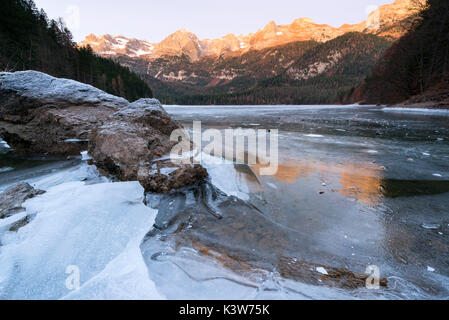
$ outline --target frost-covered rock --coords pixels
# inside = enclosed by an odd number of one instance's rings
[[[37,71],[22,71],[24,72],[6,73],[0,73],[0,135],[17,153],[26,154],[46,154],[75,155],[87,149],[87,136],[93,128],[119,109],[130,104],[127,100],[113,96],[91,86],[67,79],[58,79]],[[77,143],[67,142],[68,141],[78,141]]]
[[[0,73],[0,81],[1,85],[0,98],[0,105],[4,108],[10,107],[16,110],[18,102],[28,108],[28,102],[34,108],[46,105],[64,106],[83,105],[90,105],[108,107],[116,109],[126,106],[130,103],[125,99],[108,94],[90,85],[85,84],[72,80],[55,78],[44,73],[33,71],[23,71],[12,73]]]
[[[167,114],[165,110],[157,99],[144,98],[136,101],[130,104],[128,110],[136,110],[143,109],[147,111],[159,111],[165,114]]]
[[[9,188],[0,194],[0,219],[2,219],[13,215],[23,210],[22,205],[25,201],[34,197],[42,194],[46,192],[44,191],[34,189],[30,184],[23,182],[25,183],[19,183]]]

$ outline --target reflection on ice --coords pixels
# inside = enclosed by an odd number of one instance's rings
[[[382,194],[381,184],[382,178],[382,173],[383,169],[379,166],[372,163],[350,163],[339,165],[328,165],[323,162],[315,160],[310,160],[298,161],[290,160],[280,164],[277,174],[274,176],[277,180],[289,183],[293,183],[302,178],[307,178],[316,172],[319,176],[319,180],[324,182],[320,186],[328,187],[330,179],[336,179],[330,176],[336,176],[339,180],[339,185],[332,184],[332,192],[338,192],[347,197],[355,199],[367,205],[373,205],[378,203]],[[256,165],[252,168],[257,172],[264,166]]]

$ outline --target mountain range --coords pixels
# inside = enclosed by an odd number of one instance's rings
[[[227,98],[223,99],[222,95],[233,95],[260,88],[268,83],[277,83],[276,78],[282,78],[283,87],[297,85],[327,73],[349,55],[358,44],[349,38],[334,43],[346,46],[351,43],[352,47],[343,48],[324,46],[326,54],[321,51],[311,51],[307,57],[307,66],[304,65],[302,58],[308,51],[349,34],[360,41],[377,43],[364,50],[356,50],[360,56],[351,56],[353,61],[365,59],[365,67],[361,66],[364,71],[353,70],[353,79],[366,76],[377,58],[397,39],[401,37],[405,31],[403,24],[413,13],[413,3],[417,0],[396,0],[394,3],[382,6],[368,16],[368,19],[358,24],[345,24],[337,28],[324,24],[317,24],[307,18],[298,18],[288,25],[278,25],[272,21],[259,31],[246,35],[229,34],[217,39],[199,39],[194,33],[182,29],[170,35],[158,44],[119,35],[90,35],[78,45],[82,47],[90,46],[95,53],[120,63],[140,75],[153,89],[157,97],[166,103],[213,103],[219,101],[228,102]],[[280,97],[276,103],[289,103]],[[318,56],[309,56],[314,52],[319,52]],[[339,70],[348,76],[347,70]],[[312,98],[311,103],[319,101]],[[257,101],[246,101],[251,104]]]
[[[193,61],[197,60],[204,56],[228,55],[234,53],[243,53],[253,50],[259,50],[298,41],[310,41],[325,42],[349,32],[362,32],[395,39],[402,35],[396,24],[410,15],[410,3],[414,0],[397,0],[392,4],[379,7],[378,11],[372,12],[366,21],[352,25],[346,24],[337,28],[324,24],[317,24],[308,18],[298,18],[288,25],[277,25],[273,20],[262,29],[247,35],[239,35],[229,34],[223,37],[215,39],[200,39],[193,33],[185,29],[178,30],[159,43],[152,43],[148,41],[129,38],[119,35],[107,35],[97,36],[93,34],[89,35],[79,44],[83,46],[90,45],[97,54],[104,56],[114,56],[125,55],[129,57],[153,60],[165,56],[177,56],[186,55]],[[379,15],[378,25],[376,15]]]

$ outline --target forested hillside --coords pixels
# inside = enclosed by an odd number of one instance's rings
[[[374,35],[353,32],[321,44],[308,42],[308,47],[300,55],[294,56],[295,60],[286,60],[284,68],[271,75],[266,71],[272,69],[274,65],[263,61],[262,57],[266,56],[266,52],[262,51],[247,52],[247,56],[253,56],[254,61],[258,61],[260,65],[254,64],[254,70],[258,70],[258,77],[240,76],[225,84],[211,88],[201,89],[190,87],[190,95],[188,90],[180,91],[179,86],[173,86],[167,89],[166,82],[159,84],[155,83],[156,93],[164,102],[182,104],[321,104],[338,103],[348,90],[359,85],[368,74],[379,59],[391,45],[391,41]],[[233,64],[227,58],[228,66]],[[240,58],[239,62],[248,60]],[[269,61],[279,61],[275,58]],[[278,52],[282,48],[277,48]]]
[[[201,96],[220,95],[248,90],[257,87],[260,82],[266,79],[280,74],[310,49],[315,47],[320,43],[313,41],[300,41],[261,50],[250,51],[243,54],[234,54],[220,57],[208,56],[203,57],[196,61],[192,61],[186,56],[165,56],[150,62],[125,56],[117,56],[114,60],[136,72],[149,84],[154,91],[156,96],[166,103],[186,103],[194,97]],[[166,81],[159,80],[157,77],[159,73],[164,73]]]
[[[128,69],[110,60],[96,56],[89,47],[85,48],[78,48],[72,39],[71,33],[65,26],[62,20],[49,20],[47,16],[43,10],[39,11],[32,0],[2,0],[0,15],[0,70],[7,71],[34,70],[39,71],[58,77],[68,78],[92,85],[109,93],[126,98],[131,101],[144,97],[152,97],[152,92],[146,83]]]
[[[423,7],[418,19],[409,26],[410,31],[388,50],[375,67],[371,76],[367,78],[364,84],[352,93],[350,101],[363,101],[367,103],[374,103],[389,104],[398,103],[418,95],[423,96],[423,102],[428,96],[438,100],[438,95],[442,95],[442,99],[449,96],[449,0],[428,0],[427,5]]]

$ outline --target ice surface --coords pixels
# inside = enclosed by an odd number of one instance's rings
[[[19,181],[24,181],[30,184],[34,187],[43,190],[47,190],[47,189],[62,183],[75,181],[87,181],[90,183],[108,182],[108,179],[104,177],[100,177],[95,166],[90,166],[85,162],[79,162],[75,160],[70,161],[64,161],[44,164],[36,167],[25,169],[17,169],[14,171],[5,173],[5,175],[12,175],[0,180],[0,192]]]
[[[68,143],[76,143],[83,142],[87,142],[90,140],[84,139],[67,139],[63,142]]]
[[[160,173],[163,175],[169,176],[169,175],[174,172],[179,168],[170,168],[166,167],[168,168],[162,168],[160,169]]]
[[[229,196],[234,196],[243,200],[249,200],[249,193],[250,191],[243,176],[235,169],[233,162],[226,160],[213,157],[202,152],[196,159],[199,160],[201,155],[201,164],[207,169],[212,182],[216,187]]]
[[[449,116],[449,110],[430,109],[422,108],[383,108],[382,111],[387,112],[408,113],[413,113],[427,115]]]
[[[4,148],[10,148],[10,147],[7,142],[0,139],[0,146]]]
[[[275,185],[271,183],[267,183],[268,186],[276,190],[279,188]]]
[[[93,180],[97,182],[108,182],[108,179],[104,177],[99,177],[97,169],[95,166],[91,166],[84,162],[83,162],[78,165],[64,170],[56,171],[42,177],[27,180],[31,185],[37,189],[46,190],[52,187],[68,182],[87,180]]]
[[[225,267],[214,259],[206,257],[197,251],[190,248],[180,248],[176,253],[164,247],[166,243],[153,240],[144,242],[142,249],[151,276],[160,292],[168,299],[217,300],[225,300],[234,299],[238,300],[305,299],[354,299],[353,292],[349,293],[334,288],[318,287],[284,279],[276,272],[263,271],[259,270],[250,277],[246,274],[235,273]],[[149,260],[148,255],[160,250],[161,254],[152,256]]]
[[[379,265],[391,284],[387,290],[368,292],[364,289],[352,291],[309,285],[283,278],[275,272],[259,275],[250,270],[249,275],[232,272],[215,259],[188,248],[177,248],[176,252],[166,249],[163,241],[156,237],[146,241],[138,248],[145,232],[150,230],[152,224],[141,217],[143,209],[126,195],[126,203],[117,204],[116,193],[94,188],[108,182],[99,178],[95,168],[74,162],[73,166],[62,170],[54,164],[49,167],[58,169],[43,177],[40,170],[37,177],[26,178],[32,185],[53,193],[47,204],[43,202],[39,205],[50,209],[40,210],[33,221],[16,234],[8,231],[11,224],[25,217],[26,213],[19,213],[10,220],[0,221],[0,298],[31,297],[35,298],[90,299],[156,298],[183,299],[285,299],[372,298],[389,299],[447,297],[447,270],[444,258],[445,238],[440,235],[439,230],[447,234],[447,194],[428,195],[420,197],[385,198],[373,208],[347,196],[346,189],[338,191],[345,178],[348,187],[361,185],[360,195],[377,193],[382,179],[430,180],[433,173],[447,173],[447,124],[442,116],[432,124],[433,117],[405,114],[400,115],[357,108],[357,120],[352,109],[332,109],[309,107],[265,107],[168,107],[169,111],[179,113],[184,120],[199,116],[205,125],[240,127],[243,120],[245,124],[260,123],[263,128],[281,127],[281,160],[295,159],[299,162],[288,163],[287,171],[282,175],[260,179],[266,188],[264,196],[275,209],[279,206],[280,224],[304,233],[304,241],[290,252],[320,265],[338,266],[315,258],[310,249],[315,247],[332,258],[345,256],[344,262],[351,271],[363,273],[368,263]],[[224,166],[222,159],[203,163],[210,173],[211,182],[226,193],[248,200],[250,187],[242,176],[246,174],[231,162]],[[413,234],[412,245],[426,243],[429,238],[436,244],[431,251],[422,246],[410,252],[407,241],[401,249],[409,265],[390,257],[395,245],[378,247],[378,243],[391,243],[390,239],[406,240],[400,234]],[[79,265],[81,274],[81,288],[73,293],[65,288],[67,264]],[[377,150],[384,156],[375,158],[379,167],[388,167],[388,171],[370,171],[373,155],[366,154],[366,150]],[[326,169],[344,168],[347,163],[355,163],[348,167],[346,176],[335,175]],[[318,163],[320,174],[305,165],[304,158]],[[329,184],[328,197],[313,198],[324,186]],[[382,217],[391,210],[401,217],[391,221]],[[438,224],[440,228],[432,230],[423,229],[422,222]],[[309,133],[320,133],[326,138],[312,139],[304,136]],[[156,196],[148,201],[155,209],[160,205]],[[296,169],[308,175],[296,179]],[[74,188],[52,192],[72,183]],[[394,139],[388,139],[387,129],[392,129]],[[436,269],[431,273],[426,271],[427,264]],[[383,139],[375,138],[377,131],[383,134]],[[279,190],[272,190],[268,183],[273,183]],[[444,142],[436,143],[437,137],[444,137]],[[125,218],[135,212],[135,220]],[[3,178],[20,170],[2,174]],[[428,152],[432,157],[423,157],[422,152]],[[360,223],[354,225],[354,213]],[[70,231],[59,225],[69,224]],[[91,200],[93,196],[99,197],[98,202]],[[216,223],[226,224],[226,218]],[[108,202],[116,203],[113,209]],[[426,208],[431,200],[432,208]],[[426,292],[438,292],[437,296]],[[290,124],[282,128],[287,120]]]
[[[442,227],[438,224],[431,224],[425,223],[421,225],[422,227],[423,228],[429,230],[437,230],[441,228]]]
[[[317,138],[323,138],[324,136],[323,135],[313,134],[307,134],[306,137]]]
[[[141,232],[131,239],[128,245],[120,255],[108,264],[104,270],[90,280],[78,290],[62,298],[68,300],[77,300],[81,299],[104,300],[159,300],[164,298],[157,290],[153,281],[148,276],[148,270],[142,258],[140,247],[141,241],[152,226],[149,220],[142,225]]]
[[[4,168],[0,168],[0,173],[2,173],[14,170],[14,168],[8,167],[2,167]]]
[[[114,183],[105,183],[90,185],[80,182],[68,182],[52,187],[43,195],[27,201],[24,205],[27,214],[36,214],[35,220],[15,233],[7,233],[2,240],[3,245],[0,257],[0,299],[25,299],[96,298],[100,299],[161,298],[145,270],[139,249],[139,245],[145,233],[151,230],[157,211],[143,205],[144,191],[138,182]],[[72,293],[66,286],[67,275],[66,271],[69,266],[79,267],[81,289]]]
[[[93,159],[88,153],[88,151],[83,151],[82,153],[81,151],[82,160],[85,161],[91,160]]]
[[[25,210],[24,212],[20,212],[10,217],[4,219],[0,219],[0,240],[7,231],[8,233],[9,228],[15,223],[25,218],[27,214],[26,214]],[[1,241],[0,243],[1,245]]]

